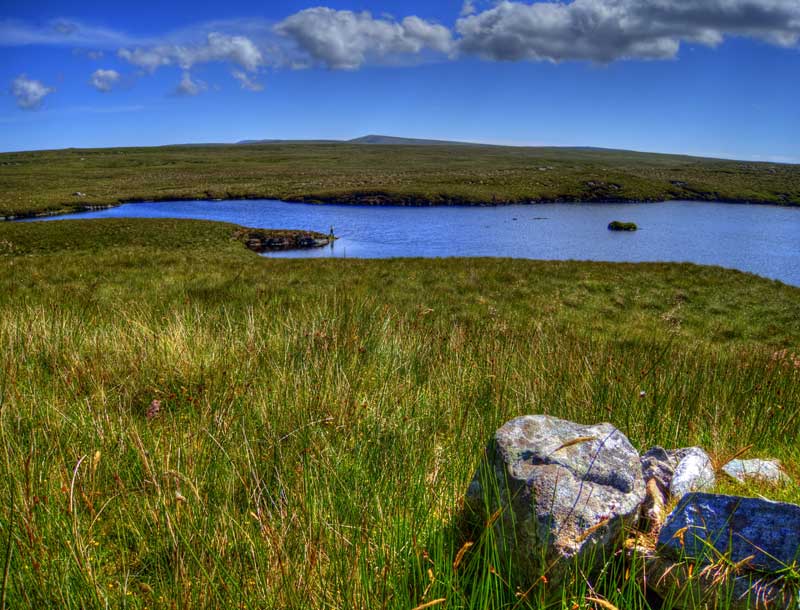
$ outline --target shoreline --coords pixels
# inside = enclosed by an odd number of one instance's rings
[[[706,203],[764,206],[773,206],[785,208],[800,208],[800,202],[788,201],[783,203],[779,202],[732,198],[717,198],[705,196],[699,193],[692,198],[665,198],[643,199],[607,198],[574,199],[558,197],[508,201],[479,202],[458,197],[453,197],[437,202],[411,195],[397,195],[352,193],[340,196],[301,196],[285,198],[246,194],[227,197],[199,197],[179,196],[123,199],[114,203],[102,204],[88,204],[66,209],[22,212],[6,216],[0,216],[0,222],[10,222],[55,217],[73,214],[79,214],[116,208],[126,204],[180,202],[197,201],[209,202],[265,200],[291,204],[326,205],[340,205],[370,207],[499,207],[519,205],[572,204],[576,205],[589,204],[597,205],[612,204],[639,205],[665,203],[679,201],[696,201]]]

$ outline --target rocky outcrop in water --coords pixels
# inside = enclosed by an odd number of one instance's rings
[[[284,250],[317,248],[330,244],[335,238],[331,235],[326,235],[319,233],[306,231],[253,229],[242,228],[235,233],[234,237],[242,242],[250,249],[259,253]]]

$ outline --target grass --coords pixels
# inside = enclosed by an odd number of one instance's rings
[[[0,225],[0,538],[9,570],[1,590],[8,608],[418,608],[541,608],[548,586],[528,590],[521,575],[500,561],[489,535],[470,539],[459,518],[464,493],[492,431],[513,416],[543,412],[585,423],[611,421],[638,447],[702,445],[718,458],[753,444],[748,456],[781,458],[796,481],[800,475],[800,371],[795,360],[800,344],[800,289],[734,271],[680,264],[618,264],[505,260],[280,260],[259,258],[234,238],[237,226],[194,221],[106,220]],[[626,610],[651,608],[649,599],[618,558],[596,575],[579,575],[562,590],[554,607],[593,608],[599,598]],[[737,492],[799,502],[798,486],[737,488]],[[162,402],[158,417],[146,417],[153,400]]]
[[[278,144],[44,151],[0,154],[0,216],[63,212],[143,200],[262,198],[316,202],[391,203],[405,205],[513,203],[550,201],[648,201],[677,199],[769,203],[787,205],[800,205],[800,166],[720,160],[594,149],[365,145],[338,143],[286,143]]]

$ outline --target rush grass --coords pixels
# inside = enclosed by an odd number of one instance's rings
[[[232,225],[188,221],[106,220],[0,225],[0,545],[9,561],[1,592],[8,608],[416,608],[538,608],[549,593],[543,579],[532,589],[501,560],[487,537],[470,538],[459,517],[464,493],[492,431],[509,418],[526,413],[547,413],[586,423],[610,420],[639,447],[703,445],[720,461],[751,444],[748,456],[779,457],[796,479],[800,474],[800,290],[731,270],[674,264],[641,265],[497,260],[284,261],[259,258],[233,239]],[[560,593],[554,607],[593,608],[598,598],[622,608],[650,608],[648,596],[620,560],[610,560],[599,575],[580,575]],[[798,488],[742,488],[726,482],[727,490],[799,502]],[[162,401],[158,416],[146,417],[153,400]]]
[[[785,205],[800,205],[800,165],[732,161],[608,150],[565,148],[519,148],[491,146],[375,146],[339,143],[277,143],[257,145],[98,149],[76,149],[0,154],[0,216],[61,212],[140,200],[265,198],[301,201],[405,204],[409,205],[519,203],[543,201],[648,201],[677,199],[769,203]]]

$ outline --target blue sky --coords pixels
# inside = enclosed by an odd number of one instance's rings
[[[243,139],[345,139],[373,133],[522,145],[597,146],[800,163],[800,3],[796,0],[685,0],[447,1],[434,3],[418,1],[245,2],[75,3],[33,0],[0,4],[0,150],[147,145],[198,142],[231,142]]]

